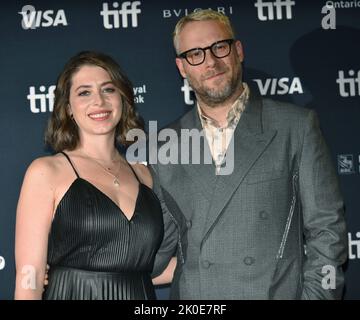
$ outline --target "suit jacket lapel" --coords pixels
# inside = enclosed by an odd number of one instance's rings
[[[205,240],[222,213],[225,206],[231,198],[238,187],[242,182],[247,173],[255,162],[261,155],[276,134],[275,130],[268,131],[264,133],[262,123],[262,104],[259,98],[255,97],[250,99],[248,104],[244,112],[241,117],[233,136],[233,154],[234,164],[233,173],[226,175],[218,175],[216,179],[215,187],[212,200],[203,232],[203,241]],[[227,152],[227,157],[232,155]]]
[[[200,150],[196,150],[200,156],[200,164],[196,164],[192,163],[192,145],[191,141],[186,147],[190,148],[189,152],[190,158],[189,164],[183,164],[182,166],[189,175],[193,182],[203,193],[206,198],[210,201],[213,193],[217,177],[215,174],[215,167],[212,161],[209,147],[207,139],[204,134],[204,137],[201,141]],[[203,133],[203,129],[198,115],[196,106],[192,111],[185,117],[181,120],[180,126],[181,130],[186,129],[190,130],[194,129],[198,130]],[[204,163],[204,152],[209,155],[210,163]],[[179,133],[181,138],[181,131],[180,133]],[[179,148],[181,147],[179,144]]]

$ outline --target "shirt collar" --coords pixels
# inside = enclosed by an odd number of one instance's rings
[[[236,100],[233,104],[228,112],[227,117],[227,124],[225,127],[237,126],[236,125],[239,120],[242,113],[245,109],[246,104],[248,100],[250,92],[248,85],[245,83],[243,83],[243,88],[244,88],[241,94]],[[197,110],[203,127],[209,125],[216,127],[220,127],[217,121],[204,114],[201,108],[197,102]]]

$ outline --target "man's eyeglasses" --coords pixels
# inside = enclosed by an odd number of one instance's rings
[[[202,64],[205,60],[206,54],[206,50],[210,50],[213,56],[217,58],[223,58],[229,55],[231,51],[231,46],[235,39],[227,39],[225,40],[218,41],[207,47],[203,48],[194,48],[181,53],[177,55],[180,58],[186,59],[186,60],[190,65],[195,66]]]

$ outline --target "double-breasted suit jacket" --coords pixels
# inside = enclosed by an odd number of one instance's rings
[[[332,299],[341,297],[344,279],[341,265],[345,262],[347,254],[347,241],[342,199],[339,189],[337,177],[327,148],[321,133],[315,113],[311,110],[254,96],[251,96],[236,128],[233,137],[233,170],[231,174],[220,175],[216,173],[214,164],[158,163],[152,165],[156,189],[167,213],[165,236],[166,240],[178,241],[178,263],[172,286],[172,299]],[[177,148],[179,162],[181,162],[181,149],[187,142],[181,139],[181,130],[202,129],[196,107],[169,127],[177,132],[179,139],[167,142],[168,149]],[[200,148],[202,152],[209,148],[205,139]],[[160,251],[158,261],[162,260]]]

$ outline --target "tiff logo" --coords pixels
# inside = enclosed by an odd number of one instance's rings
[[[348,234],[348,239],[349,255],[349,259],[360,259],[360,232],[356,232],[356,240],[352,240],[352,236],[350,232]],[[356,248],[355,249],[355,250],[352,249]]]
[[[30,5],[25,5],[19,13],[22,17],[22,28],[26,30],[29,29],[35,29],[39,27],[51,27],[51,26],[55,27],[59,25],[67,26],[68,25],[65,13],[62,9],[57,11],[51,10],[39,11],[41,10],[36,10],[34,6]]]
[[[360,95],[360,69],[357,73],[356,78],[355,75],[355,71],[353,70],[349,70],[348,73],[348,77],[345,77],[344,72],[343,70],[339,70],[338,75],[338,77],[336,81],[337,82],[339,86],[339,90],[340,94],[342,97],[346,97]]]
[[[266,2],[262,0],[257,0],[257,2],[253,5],[257,8],[257,12],[259,20],[263,21],[276,19],[277,20],[282,20],[283,18],[283,8],[285,9],[286,19],[292,19],[292,6],[296,5],[295,4],[295,1],[289,0],[277,0],[273,2],[272,1],[268,1]],[[266,16],[264,12],[266,7],[267,11],[267,15]],[[276,16],[274,18],[274,11]]]
[[[184,92],[184,100],[186,105],[192,105],[194,104],[194,100],[192,99],[193,91],[193,90],[189,84],[188,80],[186,79],[184,79],[183,86],[181,87],[181,91]]]
[[[137,7],[141,5],[141,1],[134,1],[132,2],[128,1],[121,3],[121,8],[122,9],[118,10],[119,6],[119,2],[113,2],[112,7],[114,9],[109,9],[108,3],[103,3],[103,8],[99,15],[103,16],[103,23],[105,28],[107,29],[120,28],[120,26],[127,29],[129,25],[128,20],[128,16],[131,15],[131,27],[138,27],[138,15],[142,11]]]
[[[31,112],[36,113],[42,112],[43,113],[48,111],[52,112],[53,110],[54,98],[54,91],[56,87],[55,85],[52,85],[47,88],[44,86],[40,86],[39,89],[40,93],[36,93],[35,91],[35,87],[31,86],[29,89],[29,93],[26,98],[30,101],[30,108]],[[40,106],[39,107],[37,103],[38,101],[40,102]]]

